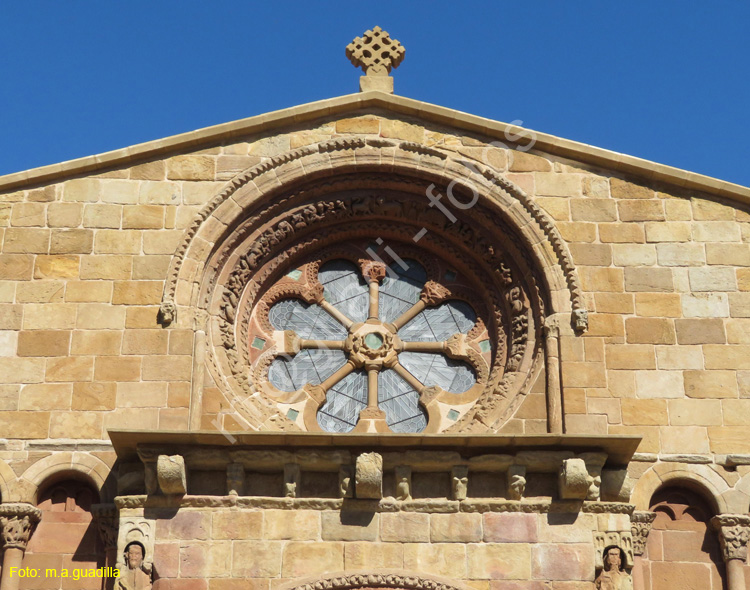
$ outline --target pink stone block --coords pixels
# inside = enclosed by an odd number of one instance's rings
[[[484,542],[528,542],[533,543],[538,541],[537,515],[533,514],[513,513],[484,513]]]

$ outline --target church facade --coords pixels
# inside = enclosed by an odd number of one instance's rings
[[[374,588],[425,590],[743,589],[749,586],[750,483],[750,189],[395,95],[390,71],[404,59],[402,46],[377,27],[351,43],[346,54],[363,72],[360,93],[296,107],[92,157],[0,177],[0,520],[3,542],[0,590],[72,588],[154,590],[306,590]]]

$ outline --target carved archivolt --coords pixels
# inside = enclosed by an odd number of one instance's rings
[[[425,575],[395,570],[383,570],[372,572],[330,574],[306,583],[295,582],[285,586],[283,590],[348,590],[358,588],[382,588],[410,590],[465,590],[464,587],[451,581]]]
[[[162,305],[162,322],[173,321],[176,309],[184,305],[207,312],[208,362],[213,379],[231,400],[232,408],[254,428],[316,430],[316,414],[326,401],[326,388],[312,384],[283,394],[269,383],[268,372],[279,355],[295,356],[300,349],[321,347],[271,324],[268,314],[275,303],[291,299],[325,307],[325,291],[317,275],[326,260],[347,260],[357,265],[365,282],[377,287],[394,258],[415,258],[428,272],[420,300],[433,308],[450,299],[467,301],[476,311],[477,323],[466,335],[455,334],[445,340],[440,351],[471,366],[478,379],[470,395],[448,396],[431,386],[420,390],[420,404],[429,416],[426,431],[480,432],[497,430],[515,411],[541,366],[540,339],[543,318],[551,311],[561,311],[561,295],[566,292],[580,328],[585,314],[575,272],[561,239],[543,213],[521,191],[488,169],[451,159],[446,153],[416,145],[351,138],[309,146],[272,159],[235,178],[201,213],[192,225],[174,258]],[[371,326],[360,333],[351,331],[343,347],[353,367],[370,371],[374,363],[397,365],[386,353],[401,346],[393,330]],[[426,186],[436,187],[435,193],[452,194],[458,203],[468,203],[477,187],[483,195],[472,208],[455,208],[449,217],[425,197]],[[370,431],[384,431],[376,407],[359,416]],[[213,244],[209,259],[190,246],[193,241]],[[530,227],[540,228],[552,248],[528,236]],[[384,345],[377,353],[365,345],[366,332]],[[555,268],[562,269],[563,282],[558,281]],[[558,260],[548,258],[551,249]]]

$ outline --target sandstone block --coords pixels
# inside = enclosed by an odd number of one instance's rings
[[[654,192],[652,189],[616,178],[610,178],[610,189],[612,197],[618,199],[650,199],[654,197]]]
[[[705,292],[707,293],[685,294],[682,295],[683,316],[687,318],[713,318],[728,317],[730,310],[728,297],[726,293],[717,293]]]
[[[690,221],[692,218],[692,208],[690,203],[679,198],[666,198],[664,203],[666,219],[670,221]],[[659,193],[660,197],[666,196],[662,193]]]
[[[141,232],[137,230],[112,230],[104,229],[97,232],[94,245],[94,252],[97,254],[141,254]]]
[[[737,291],[735,269],[726,267],[710,268],[692,268],[688,270],[691,290],[695,292],[708,291]]]
[[[34,279],[41,279],[68,278],[74,278],[78,277],[80,257],[73,255],[65,255],[41,256],[36,257],[34,272]]]
[[[398,120],[382,119],[380,126],[380,133],[381,137],[396,138],[423,144],[424,138],[424,127],[407,123]]]
[[[136,330],[127,330],[124,335],[122,350],[122,354],[142,354],[146,355],[167,353],[168,339],[169,333],[163,330]]]
[[[602,223],[598,225],[600,241],[606,243],[623,243],[630,244],[643,243],[645,239],[644,229],[642,224],[630,223]]]
[[[165,177],[165,165],[163,161],[157,160],[158,161],[148,162],[135,166],[130,169],[130,176],[131,180],[163,180]]]
[[[164,284],[160,281],[120,281],[114,283],[113,298],[113,304],[130,305],[147,305],[160,303]]]
[[[684,243],[660,243],[656,245],[657,258],[659,265],[668,267],[701,266],[705,264],[704,244]]]
[[[0,412],[0,437],[4,438],[21,439],[42,439],[48,437],[50,414],[49,412],[36,410],[27,412],[13,411]],[[3,359],[0,359],[0,367],[3,367]]]
[[[133,258],[132,278],[136,280],[165,280],[167,276],[169,265],[172,257],[164,255],[144,255]]]
[[[691,398],[711,398],[715,399],[730,398],[738,398],[738,392],[737,381],[735,371],[725,370],[712,370],[708,371],[684,371],[685,391],[686,395]]]
[[[183,237],[183,232],[179,230],[164,230],[157,232],[145,232],[143,238],[143,252],[146,254],[166,254],[173,255]]]
[[[591,337],[610,337],[623,338],[625,334],[624,328],[624,324],[622,316],[614,314],[598,314],[589,314],[589,327],[587,335]]]
[[[608,179],[596,176],[584,176],[582,181],[583,183],[583,194],[587,196],[598,198],[606,198],[610,196],[610,188]]]
[[[679,319],[675,320],[675,324],[677,336],[677,340],[679,344],[718,344],[725,343],[727,339],[724,328],[724,320],[718,319]]]
[[[491,512],[483,514],[483,541],[490,543],[536,543],[538,539],[538,517],[534,514],[512,513],[495,513]]]
[[[570,244],[569,249],[575,263],[579,265],[590,266],[609,266],[612,261],[612,248],[605,244]]]
[[[91,256],[81,258],[80,278],[93,280],[104,279],[127,279],[131,276],[133,256]]]
[[[83,215],[83,205],[79,203],[69,203],[62,202],[58,203],[51,203],[47,209],[47,223],[49,227],[60,227],[75,228],[82,223]]]
[[[675,335],[675,329],[671,320],[660,318],[627,318],[625,322],[628,343],[641,344],[674,344],[676,340]]]
[[[290,135],[290,148],[294,149],[308,145],[319,143],[327,140],[331,138],[331,134],[307,132],[302,132],[300,133],[294,133]]]
[[[660,429],[660,436],[663,453],[709,453],[709,440],[706,428],[697,426],[662,426]]]
[[[46,366],[45,378],[47,382],[74,382],[89,381],[92,379],[94,362],[92,357],[61,357],[57,358],[48,358]]]
[[[327,511],[322,513],[322,540],[327,541],[376,541],[379,527],[379,514],[375,513],[343,510],[339,511]]]
[[[726,205],[717,202],[704,199],[692,198],[691,201],[693,213],[693,218],[697,221],[733,221],[735,218],[735,209]]]
[[[726,399],[721,401],[722,410],[725,424],[729,426],[747,426],[750,422],[750,399]],[[719,423],[715,425],[721,425]]]
[[[708,264],[713,265],[746,266],[750,266],[750,244],[711,243],[705,244],[706,252],[706,260]]]
[[[112,285],[110,282],[96,281],[68,281],[66,284],[65,301],[69,303],[74,303],[78,302],[83,303],[110,302],[112,293]]]
[[[154,408],[126,408],[118,409],[114,412],[109,412],[104,415],[104,431],[108,431],[114,429],[124,429],[155,430],[158,428],[158,420],[159,410]]]
[[[674,291],[674,287],[671,269],[659,268],[637,267],[628,267],[624,269],[624,283],[626,291],[665,292],[670,292]]]
[[[253,539],[259,539],[263,538],[263,513],[260,511],[248,511],[244,510],[236,511],[229,511],[224,510],[214,512],[211,523],[211,539],[234,539],[238,540]]]
[[[578,269],[583,289],[587,291],[623,292],[623,270],[618,268],[605,268],[583,267]]]
[[[562,197],[538,197],[535,201],[552,219],[567,221],[570,219],[569,203],[569,199]]]
[[[617,245],[613,247],[614,263],[617,266],[650,266],[656,264],[656,250],[653,245],[645,244],[629,244],[625,245]]]
[[[45,205],[42,203],[26,202],[14,205],[12,209],[11,220],[11,226],[18,227],[43,227],[45,224]]]
[[[691,240],[692,234],[692,228],[690,223],[686,222],[680,222],[671,221],[667,222],[647,222],[645,225],[646,242],[687,242]]]
[[[133,306],[126,309],[126,328],[154,328],[159,327],[157,320],[159,306],[141,307],[137,307]]]
[[[733,400],[673,399],[675,400],[668,400],[669,424],[677,426],[718,426],[722,424],[722,404]]]
[[[297,511],[275,510],[263,510],[264,520],[263,538],[267,539],[290,540],[298,541],[307,540],[316,540],[320,538],[321,522],[321,513],[317,511]]]
[[[25,385],[21,389],[18,401],[18,410],[71,410],[72,385],[68,383],[41,383]]]
[[[96,358],[95,364],[94,379],[98,381],[139,381],[141,377],[141,358],[138,357],[100,356]],[[163,378],[168,379],[168,377]]]
[[[571,199],[571,217],[573,221],[613,222],[617,220],[617,213],[615,200],[610,199],[576,198]],[[571,196],[576,193],[567,193],[559,188],[556,192],[552,185],[547,191],[562,196]],[[550,182],[554,181],[555,174],[551,174]],[[539,181],[539,175],[537,174],[537,184]],[[580,194],[580,187],[577,192]]]
[[[27,200],[34,202],[52,202],[56,200],[57,186],[47,186],[47,187],[27,191]],[[16,194],[23,195],[20,192]]]
[[[107,304],[83,303],[78,305],[78,316],[75,328],[89,330],[114,329],[122,329],[124,325],[125,310],[120,307],[114,307]]]
[[[466,557],[467,545],[451,543],[445,544],[431,544],[417,543],[417,544],[404,544],[404,568],[413,571],[427,571],[439,576],[445,576],[457,579],[467,578],[467,561]],[[472,579],[479,576],[471,575]]]
[[[581,242],[589,243],[596,241],[596,224],[592,223],[566,222],[559,222],[557,225],[559,231],[563,239],[568,243]]]
[[[636,382],[636,394],[638,398],[679,398],[684,397],[685,393],[686,385],[683,381],[683,374],[678,371],[637,371],[635,376]]]
[[[404,552],[402,544],[392,543],[380,543],[356,542],[346,544],[344,553],[345,567],[348,570],[377,569],[384,568],[402,569],[404,559],[403,554]]]
[[[16,288],[16,303],[59,303],[63,302],[65,285],[62,281],[34,281],[30,282],[19,283]]]
[[[344,544],[327,542],[299,542],[293,541],[287,543],[284,549],[281,573],[283,577],[292,578],[304,576],[311,576],[322,573],[340,571],[344,569]]]
[[[590,581],[594,574],[594,559],[590,544],[540,544],[532,547],[531,557],[532,561],[532,576],[537,579],[552,580],[573,580]]]
[[[165,211],[164,207],[157,205],[137,205],[133,206],[124,206],[122,224],[123,229],[160,229],[164,227]]]
[[[636,344],[608,344],[605,347],[606,363],[607,369],[656,369],[654,345]]]
[[[710,451],[714,453],[737,453],[746,454],[750,453],[750,439],[747,435],[747,425],[740,426],[733,426],[711,427],[707,428],[710,446]]]
[[[616,314],[633,314],[635,311],[633,294],[610,293],[594,293],[594,300],[597,313]],[[639,313],[639,315],[647,315],[645,314]]]
[[[750,344],[750,319],[730,319],[726,321],[727,341],[730,344]]]
[[[606,387],[606,371],[603,363],[571,362],[562,364],[562,372],[564,383],[569,387]]]
[[[621,221],[661,221],[665,218],[661,200],[623,200],[618,202],[618,207],[619,217]]]
[[[280,576],[282,568],[282,543],[270,541],[234,541],[233,546],[232,566],[231,573],[233,577],[261,578],[267,577],[271,578]]]
[[[47,303],[43,304],[27,304],[24,308],[23,328],[31,330],[44,329],[50,329],[67,330],[71,329],[75,326],[76,318],[76,306],[72,304],[58,303]]]
[[[64,356],[68,354],[70,347],[71,334],[70,331],[42,330],[35,330],[31,331],[21,331],[18,335],[18,356],[24,357],[25,356],[41,357],[52,356]]]
[[[479,545],[468,545],[467,552],[468,577],[475,579],[513,579],[523,580],[531,578],[531,546],[527,544],[515,543],[488,543]]]
[[[71,354],[76,355],[118,355],[121,349],[122,336],[123,332],[110,330],[88,330],[78,331],[73,332],[71,348]]]
[[[116,398],[117,407],[163,407],[167,405],[167,383],[163,382],[147,382],[135,383],[132,382],[128,383],[118,383]]]
[[[143,358],[143,380],[148,381],[173,380],[174,381],[190,381],[192,374],[192,358],[184,356],[171,356],[167,355],[163,356],[148,356]]]
[[[706,369],[750,369],[750,345],[725,345],[709,344],[703,346],[703,350]]]
[[[122,215],[122,206],[111,204],[89,204],[84,206],[83,221],[83,226],[87,228],[108,228],[115,229],[120,227]]]
[[[64,183],[63,188],[63,201],[84,202],[94,202],[99,200],[101,181],[97,179],[89,178],[83,178],[70,180]]]
[[[50,417],[49,438],[66,438],[89,439],[99,440],[102,439],[102,433],[103,417],[101,413],[93,412],[79,412],[73,413],[67,411],[63,412],[52,412]]]
[[[183,203],[190,205],[204,205],[210,201],[221,189],[224,183],[210,182],[193,182],[191,183],[183,183]]]
[[[134,204],[138,202],[138,183],[126,180],[106,180],[102,181],[101,192],[101,201],[105,203],[124,204]]]
[[[730,221],[705,221],[703,222],[694,222],[692,225],[692,235],[694,241],[705,242],[742,242],[740,226],[734,222]]]
[[[620,403],[620,399],[607,398],[591,397],[587,399],[587,413],[596,415],[597,414],[601,414],[605,415],[608,423],[613,424],[618,424],[622,423],[622,419]]]
[[[537,171],[544,172],[548,172],[552,171],[552,165],[548,160],[542,157],[531,154],[527,152],[521,152],[517,150],[511,150],[509,153],[509,170],[512,172],[532,172]]]
[[[457,513],[455,514],[432,514],[430,517],[430,540],[434,543],[459,542],[463,543],[478,542],[482,540],[482,515],[470,513]]]
[[[73,383],[72,404],[70,408],[74,410],[93,411],[106,411],[115,409],[116,389],[116,383]]]
[[[85,229],[56,229],[52,231],[50,248],[49,250],[51,254],[88,254],[92,252],[93,240],[93,231]]]
[[[387,542],[414,543],[414,542],[421,543],[429,542],[430,538],[430,515],[422,513],[397,512],[399,513],[382,513],[380,516],[380,540]]]
[[[14,280],[30,280],[32,276],[32,272],[34,265],[34,256],[25,254],[2,254],[0,257],[0,278],[5,281]]]
[[[3,246],[4,253],[37,254],[46,254],[50,249],[50,230],[37,228],[9,228],[5,230]],[[53,254],[56,251],[52,250]]]
[[[621,399],[621,405],[622,419],[624,425],[663,425],[668,424],[667,401],[662,399]]]
[[[661,317],[662,318],[666,317],[673,318],[682,316],[681,295],[674,293],[636,293],[635,298],[635,310],[638,316]]]
[[[672,370],[703,369],[703,352],[700,346],[656,346],[657,367],[662,370]]]
[[[378,134],[380,130],[380,120],[374,117],[360,117],[356,118],[343,119],[336,122],[336,133],[351,133],[374,134]]]
[[[138,202],[144,205],[149,206],[176,204],[180,204],[182,192],[180,183],[172,182],[142,182],[140,185]],[[130,219],[134,221],[137,216],[137,211],[130,207],[126,207],[123,211],[123,223],[126,215],[130,215]],[[149,225],[146,227],[153,227],[153,225]]]
[[[18,330],[22,328],[23,310],[23,305],[14,305],[6,304],[1,306],[0,307],[0,329],[5,330]]]
[[[5,357],[15,357],[17,354],[17,349],[19,332],[7,330],[2,330],[0,333],[0,356]]]
[[[730,316],[737,318],[745,318],[750,317],[750,293],[729,293],[729,300]]]

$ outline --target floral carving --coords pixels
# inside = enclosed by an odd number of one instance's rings
[[[719,538],[725,562],[736,558],[743,561],[747,560],[748,548],[748,543],[750,540],[750,516],[744,515],[729,515],[724,514],[716,516],[712,520],[712,524],[719,533]]]

